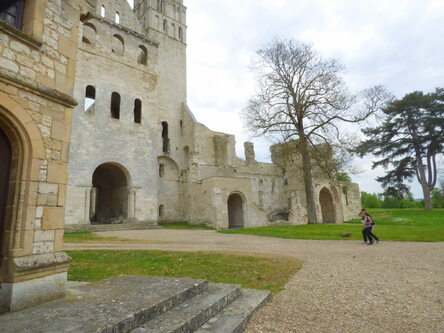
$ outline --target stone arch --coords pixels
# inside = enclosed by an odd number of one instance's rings
[[[343,214],[343,210],[340,192],[339,191],[337,187],[333,186],[332,185],[331,190],[333,198],[333,202],[335,213],[335,223],[342,222],[343,222],[344,219]]]
[[[106,224],[117,220],[122,221],[128,220],[130,216],[130,203],[129,192],[131,181],[128,170],[120,164],[109,162],[98,165],[92,175],[92,182],[91,209],[90,218],[92,223]]]
[[[143,45],[139,45],[138,50],[138,52],[137,63],[140,64],[146,65],[147,64],[148,52],[147,48]]]
[[[2,203],[0,221],[0,266],[4,257],[11,256],[12,252],[26,254],[25,251],[30,251],[31,244],[25,244],[25,233],[27,229],[26,222],[28,218],[27,214],[35,214],[35,210],[31,210],[29,206],[34,205],[36,198],[29,196],[29,189],[31,181],[38,181],[39,175],[40,162],[44,157],[44,150],[43,141],[39,130],[26,111],[17,103],[5,94],[0,93],[0,134],[3,147],[1,153],[2,165],[0,173],[0,205]],[[0,275],[0,283],[4,276]]]
[[[96,42],[96,38],[97,30],[94,24],[93,24],[89,22],[85,22],[83,25],[83,31],[82,38],[82,42],[94,46]]]
[[[159,168],[158,189],[158,197],[159,203],[162,203],[162,215],[159,214],[159,219],[163,221],[172,221],[180,218],[180,195],[181,191],[180,180],[180,170],[176,162],[171,158],[167,156],[158,156],[157,160]]]
[[[160,156],[157,158],[158,162],[158,166],[163,165],[164,167],[162,179],[168,181],[179,181],[180,172],[177,164],[172,158],[165,156]]]
[[[115,54],[119,56],[123,56],[125,47],[124,40],[122,36],[118,34],[114,34],[112,38],[112,52]]]
[[[321,209],[322,221],[324,223],[335,223],[336,219],[334,203],[333,197],[331,192],[328,188],[324,187],[320,190],[319,197],[319,201]]]
[[[237,229],[245,227],[245,206],[246,200],[244,196],[241,192],[234,192],[229,195],[227,200],[228,218],[228,225],[229,229]]]

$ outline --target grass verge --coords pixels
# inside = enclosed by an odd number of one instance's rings
[[[167,223],[159,223],[159,224],[162,228],[171,229],[193,230],[215,230],[205,225],[195,225],[189,224],[186,222],[169,222]]]
[[[384,241],[412,241],[431,242],[444,241],[444,209],[437,209],[433,211],[426,211],[419,209],[377,209],[369,211],[375,219],[376,223],[376,227],[374,233]],[[362,238],[360,220],[354,220],[344,224],[331,225],[325,224],[316,224],[291,226],[269,227],[262,227],[231,230],[223,230],[218,232],[224,233],[243,234],[284,238],[291,239],[336,240],[344,239],[361,240]],[[341,233],[351,233],[351,238],[342,238]]]
[[[89,250],[87,251],[71,251],[67,252],[73,259],[68,271],[68,279],[78,281],[95,281],[119,275],[140,275],[204,279],[211,282],[240,284],[245,288],[264,289],[275,293],[283,290],[289,278],[297,272],[302,266],[302,262],[294,258],[282,257],[261,257],[209,252],[179,252],[135,250],[114,251],[108,250]]]

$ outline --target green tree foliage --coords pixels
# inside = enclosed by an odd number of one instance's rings
[[[436,160],[444,151],[444,88],[437,88],[435,92],[426,94],[418,91],[405,95],[401,100],[394,100],[382,109],[384,116],[382,124],[378,126],[364,129],[364,133],[369,138],[359,144],[355,150],[361,157],[369,153],[383,158],[373,163],[373,167],[382,166],[386,168],[391,167],[384,177],[376,179],[381,182],[386,191],[386,194],[399,199],[403,198],[409,189],[404,182],[415,177],[422,187],[426,209],[432,209],[431,193],[437,182],[437,169]]]
[[[361,203],[364,208],[381,208],[381,201],[376,194],[372,194],[365,192],[361,192]]]
[[[444,208],[444,195],[441,189],[437,188],[435,188],[432,192],[432,203],[434,208]]]

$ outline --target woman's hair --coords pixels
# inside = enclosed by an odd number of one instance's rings
[[[369,213],[366,211],[364,211],[364,215],[367,216],[369,216]]]

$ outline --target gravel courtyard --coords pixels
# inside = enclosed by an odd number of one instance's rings
[[[254,315],[245,331],[250,333],[269,332],[420,332],[428,333],[444,332],[444,243],[384,242],[369,247],[356,241],[332,241],[292,240],[241,235],[220,234],[213,231],[156,229],[146,230],[99,232],[100,236],[134,239],[135,243],[107,244],[65,244],[65,250],[84,249],[147,249],[185,251],[221,251],[292,256],[304,260],[304,266],[288,283],[285,290],[274,296],[273,301],[267,305]]]

